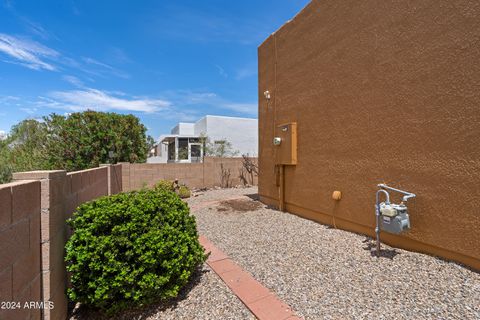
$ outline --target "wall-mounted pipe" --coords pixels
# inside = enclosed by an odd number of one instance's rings
[[[285,211],[285,190],[284,192],[285,184],[285,171],[284,173],[285,168],[284,165],[279,165],[279,184],[280,182],[279,189],[279,210],[281,211]]]
[[[402,200],[407,203],[408,199],[416,197],[417,196],[413,193],[412,193],[402,190],[387,186],[386,184],[378,184],[377,186],[382,189],[390,190],[396,192],[403,194],[404,194],[404,198],[403,196]]]
[[[376,253],[378,258],[380,251],[380,207],[379,196],[382,192],[385,195],[387,204],[390,204],[390,200],[389,193],[385,190],[381,189],[376,192],[376,203],[375,207],[376,223],[375,234],[376,232]]]

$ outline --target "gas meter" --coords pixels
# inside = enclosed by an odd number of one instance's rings
[[[376,224],[375,232],[376,236],[376,252],[377,256],[380,256],[380,229],[390,233],[397,234],[410,229],[410,222],[407,208],[405,204],[409,199],[417,197],[416,195],[410,192],[390,187],[384,184],[378,184],[379,189],[376,193],[376,202],[375,206]],[[388,191],[400,193],[404,195],[400,204],[394,204],[390,203],[390,196]],[[380,194],[384,194],[386,201],[380,203],[379,198]]]
[[[399,204],[391,204],[383,202],[380,205],[380,212],[381,216],[380,223],[380,228],[385,231],[390,233],[397,234],[410,229],[410,222],[407,207],[403,203]]]

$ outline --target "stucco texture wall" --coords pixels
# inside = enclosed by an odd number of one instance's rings
[[[257,157],[258,153],[258,119],[238,118],[215,116],[206,116],[206,129],[205,133],[211,141],[212,143],[219,140],[226,140],[231,143],[233,151],[237,151],[239,156],[248,154],[251,157]],[[196,132],[196,134],[200,134],[200,132]]]
[[[274,160],[276,151],[272,143],[274,126],[290,122],[298,122],[298,165],[285,167],[285,200],[286,210],[323,223],[332,224],[334,215],[337,227],[374,236],[375,221],[374,208],[376,184],[383,183],[416,193],[418,197],[409,203],[412,230],[397,237],[382,232],[383,241],[396,246],[446,257],[480,270],[480,108],[480,1],[453,1],[342,1],[324,0],[312,2],[291,21],[270,37],[259,48],[259,192],[264,202],[276,204],[279,197]],[[331,196],[334,190],[342,191],[342,199],[336,203]],[[268,102],[264,96],[264,90],[270,90],[271,98]]]

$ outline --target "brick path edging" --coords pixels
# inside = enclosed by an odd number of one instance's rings
[[[246,306],[259,320],[291,320],[302,319],[295,315],[290,307],[279,299],[275,294],[265,287],[239,266],[224,253],[220,250],[209,240],[205,236],[200,236],[199,240],[205,251],[210,253],[207,263],[210,267],[225,283],[230,289]]]

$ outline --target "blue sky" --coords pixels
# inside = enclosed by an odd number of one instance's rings
[[[216,0],[138,1],[84,0],[30,1],[0,0],[0,131],[8,131],[12,125],[26,118],[36,118],[53,113],[63,114],[88,109],[136,114],[154,137],[167,132],[179,121],[193,121],[207,114],[249,117],[257,117],[257,48],[259,44],[305,6],[308,0],[254,0],[234,1]]]

